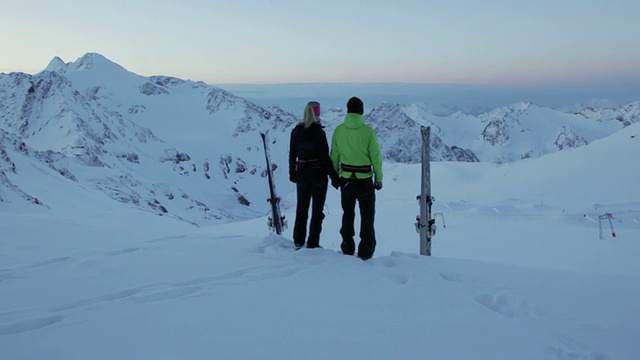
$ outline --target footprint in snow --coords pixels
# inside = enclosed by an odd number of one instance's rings
[[[569,359],[582,360],[609,360],[618,359],[618,357],[610,354],[608,354],[592,349],[590,345],[586,344],[564,335],[560,335],[558,338],[558,343],[547,347],[547,351],[556,359],[561,360]]]
[[[526,316],[538,313],[522,299],[519,297],[507,291],[500,291],[494,294],[484,294],[476,296],[475,300],[480,304],[492,311],[499,314],[510,318],[518,316]]]
[[[447,281],[457,283],[464,283],[466,278],[462,275],[458,273],[448,272],[440,272],[439,274],[441,278]]]

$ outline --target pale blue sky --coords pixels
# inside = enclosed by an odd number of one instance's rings
[[[0,0],[0,72],[20,71],[34,73],[43,70],[55,55],[67,62],[73,61],[88,52],[97,52],[140,75],[168,75],[211,83],[398,82],[519,85],[619,86],[640,84],[640,0],[437,0],[334,0],[320,1],[298,0],[236,0],[232,1],[198,0],[54,0]]]

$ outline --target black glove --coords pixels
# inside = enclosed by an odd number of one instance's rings
[[[290,173],[289,178],[289,179],[292,183],[296,183],[297,179],[296,173]]]
[[[383,185],[381,181],[376,181],[375,183],[374,181],[374,186],[373,186],[375,190],[381,190],[383,186]]]
[[[342,179],[338,177],[339,178],[332,178],[331,180],[331,184],[335,189],[339,189],[341,187],[342,183]]]

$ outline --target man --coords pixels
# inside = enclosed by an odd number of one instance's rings
[[[375,190],[381,190],[383,177],[381,155],[376,134],[372,128],[365,124],[363,114],[364,110],[363,103],[358,97],[352,97],[347,104],[347,113],[343,123],[336,128],[333,134],[330,156],[335,170],[339,172],[341,180],[341,203],[343,211],[342,224],[340,232],[342,238],[341,251],[347,255],[354,255],[356,249],[354,239],[355,231],[354,226],[356,201],[359,205],[361,221],[360,230],[360,242],[358,246],[357,256],[364,260],[370,259],[374,254],[376,243],[374,226],[375,208]]]

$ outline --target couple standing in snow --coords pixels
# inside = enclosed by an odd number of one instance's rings
[[[373,129],[364,122],[364,103],[357,97],[351,97],[347,104],[347,113],[343,123],[338,126],[333,134],[330,152],[326,136],[320,121],[320,103],[313,101],[308,103],[305,108],[302,121],[291,131],[289,154],[289,171],[290,181],[296,183],[297,197],[296,217],[293,232],[293,239],[297,250],[305,245],[309,248],[320,248],[319,241],[324,216],[323,209],[325,203],[329,176],[332,186],[341,191],[341,204],[343,211],[340,233],[342,237],[341,250],[346,255],[356,255],[354,220],[356,201],[359,205],[361,221],[360,228],[360,241],[357,248],[357,256],[364,260],[370,259],[374,253],[376,245],[374,224],[375,210],[375,190],[382,189],[382,161],[377,137]],[[307,219],[310,205],[311,215],[307,239]]]

